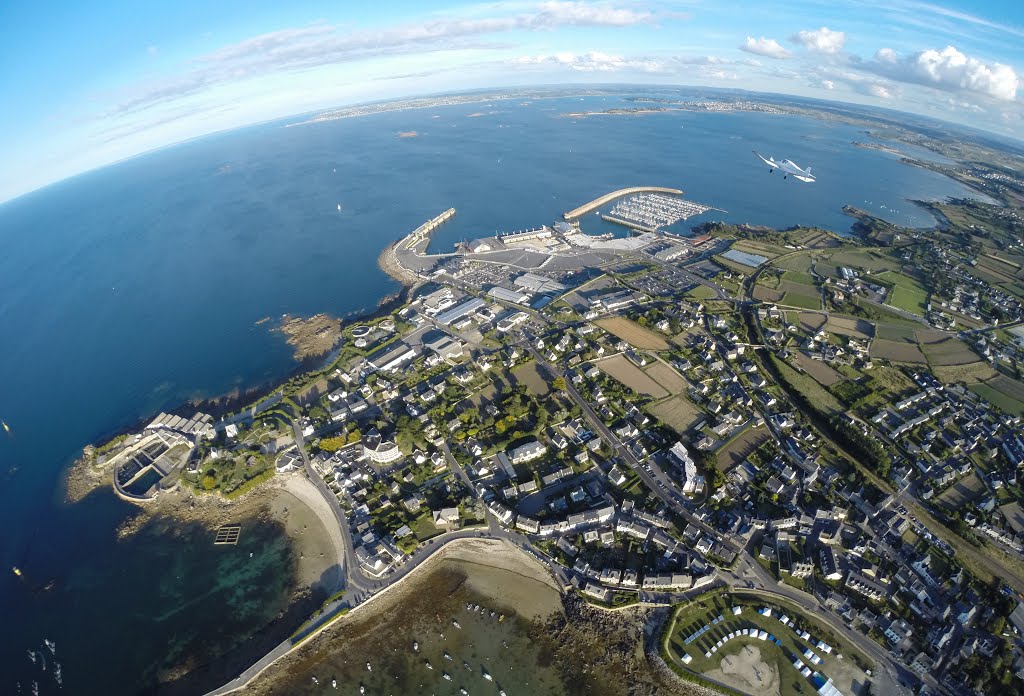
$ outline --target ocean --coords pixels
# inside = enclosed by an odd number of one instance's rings
[[[457,241],[553,222],[566,210],[610,190],[639,184],[681,187],[687,198],[723,209],[690,222],[720,219],[778,226],[817,225],[844,233],[852,221],[840,211],[846,202],[902,224],[927,227],[931,216],[906,200],[970,195],[961,185],[929,171],[902,164],[895,155],[850,145],[870,138],[860,129],[832,121],[770,114],[685,112],[569,117],[565,113],[636,106],[620,97],[505,100],[410,110],[287,127],[299,119],[255,126],[173,147],[82,175],[0,206],[0,416],[12,429],[0,438],[0,612],[7,629],[0,636],[0,692],[11,693],[37,679],[42,693],[55,693],[56,684],[26,657],[46,639],[55,641],[68,692],[119,694],[152,692],[162,675],[179,673],[182,665],[230,665],[232,651],[283,612],[291,560],[282,531],[270,525],[249,536],[257,570],[238,569],[195,530],[158,525],[123,543],[113,531],[133,510],[104,490],[71,507],[63,504],[59,480],[82,446],[189,399],[205,398],[280,379],[296,368],[287,344],[257,321],[267,316],[360,313],[398,288],[374,263],[381,248],[450,206],[459,213],[433,236],[432,250],[449,250]],[[813,166],[818,183],[807,185],[769,175],[752,150]],[[606,230],[593,214],[583,221],[587,231]]]

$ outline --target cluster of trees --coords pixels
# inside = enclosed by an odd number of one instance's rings
[[[836,416],[831,419],[830,424],[833,436],[839,445],[851,453],[859,460],[867,465],[881,477],[887,478],[891,468],[892,460],[891,456],[879,439],[867,437],[858,429],[841,416]]]
[[[319,449],[322,451],[333,452],[343,448],[347,445],[355,443],[361,440],[362,434],[358,429],[351,429],[348,433],[328,438],[322,438],[319,442]]]

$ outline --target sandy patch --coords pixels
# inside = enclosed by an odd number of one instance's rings
[[[776,665],[770,665],[763,661],[758,647],[747,645],[736,654],[727,655],[722,658],[720,668],[706,673],[705,676],[743,691],[754,696],[777,696],[780,692],[780,684],[778,671]]]

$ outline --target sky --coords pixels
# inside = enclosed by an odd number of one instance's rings
[[[1024,140],[1024,4],[1018,0],[959,1],[891,0],[713,1],[553,0],[474,3],[419,1],[344,2],[259,0],[6,0],[0,4],[0,152],[0,202],[118,160],[206,134],[309,111],[374,100],[479,88],[577,83],[646,83],[750,89],[887,107],[932,116]]]

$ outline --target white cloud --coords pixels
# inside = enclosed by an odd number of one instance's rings
[[[864,91],[871,96],[884,99],[891,99],[894,95],[891,89],[888,87],[878,83],[864,83]]]
[[[511,64],[520,66],[543,65],[556,65],[580,72],[602,72],[625,71],[667,74],[676,73],[696,67],[706,77],[721,79],[737,79],[735,74],[721,69],[722,66],[735,64],[734,62],[717,56],[671,56],[654,58],[639,56],[623,56],[594,51],[579,54],[568,52],[547,55],[523,56],[512,59]]]
[[[846,37],[845,32],[832,30],[824,26],[815,30],[804,30],[797,33],[789,39],[794,43],[799,44],[811,51],[828,54],[835,54],[840,52],[845,45]]]
[[[220,84],[237,82],[270,74],[386,57],[468,49],[494,49],[495,43],[485,43],[485,37],[516,31],[538,32],[567,27],[621,27],[651,22],[654,16],[649,12],[620,7],[610,2],[549,1],[531,5],[497,6],[505,12],[491,16],[447,15],[419,22],[394,25],[378,29],[345,31],[335,25],[319,24],[265,33],[221,48],[198,58],[190,69],[157,82],[148,82],[129,91],[107,115],[136,112],[153,106],[196,94]]]
[[[822,80],[819,84],[820,87],[827,90],[835,90],[835,82],[832,80]]]
[[[988,64],[974,57],[969,57],[953,46],[940,50],[930,49],[902,57],[890,48],[883,48],[878,51],[873,62],[862,64],[865,69],[897,81],[919,84],[945,90],[970,92],[1001,100],[1014,101],[1021,80],[1012,67],[999,63]]]
[[[754,37],[748,36],[744,42],[739,48],[744,51],[763,56],[778,59],[783,59],[791,57],[791,53],[778,43],[776,40],[763,37],[756,39]]]

